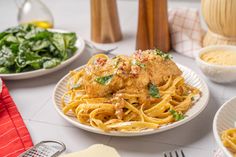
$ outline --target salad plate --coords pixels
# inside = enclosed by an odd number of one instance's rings
[[[24,72],[14,73],[0,73],[0,78],[4,79],[5,80],[14,80],[27,79],[36,77],[48,74],[56,71],[59,70],[68,65],[77,59],[82,54],[85,47],[85,45],[84,41],[81,37],[77,35],[77,39],[75,45],[77,48],[77,49],[71,57],[61,62],[61,63],[54,67],[46,69],[45,68],[34,70]],[[64,33],[68,33],[69,31],[58,29],[49,29],[49,31],[53,32]]]

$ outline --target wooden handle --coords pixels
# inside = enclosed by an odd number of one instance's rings
[[[118,41],[122,39],[122,34],[121,32],[119,20],[118,13],[117,9],[116,0],[91,0],[91,38],[94,42],[103,43],[109,43]]]
[[[168,24],[167,5],[167,0],[139,0],[139,8],[138,27],[136,41],[136,49],[140,49],[143,50],[157,48],[167,53],[170,49],[170,37]]]

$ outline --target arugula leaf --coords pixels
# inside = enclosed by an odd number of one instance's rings
[[[27,65],[29,65],[33,68],[31,69],[40,69],[41,67],[41,63],[42,65],[41,60],[40,58],[39,60],[35,60],[30,62],[27,62]]]
[[[65,33],[64,35],[63,33],[64,39],[64,40],[66,47],[67,56],[68,58],[72,56],[75,51],[77,51],[77,47],[75,46],[77,38],[75,33]]]
[[[0,67],[0,74],[5,74],[10,73],[9,69],[5,67]]]
[[[42,63],[43,63],[42,57],[41,57],[36,54],[32,52],[26,52],[22,53],[22,55],[16,57],[15,61],[18,68],[18,72],[24,71],[24,68],[30,69],[34,70],[32,69],[40,69],[42,67]]]
[[[17,43],[18,42],[17,38],[10,34],[8,34],[4,36],[0,41],[0,47],[4,46],[7,47],[10,45],[14,43]]]
[[[7,33],[5,32],[1,32],[0,35],[0,40],[5,36],[6,36]]]
[[[49,41],[45,40],[37,40],[39,41],[29,42],[29,43],[31,46],[31,50],[34,51],[39,51],[48,47],[49,47],[50,43]]]
[[[172,56],[169,54],[165,53],[162,51],[158,49],[156,49],[154,53],[155,54],[160,56],[166,60],[168,59],[172,59]]]
[[[57,49],[60,53],[59,54],[63,59],[67,59],[68,55],[67,57],[65,42],[64,41],[63,35],[59,33],[54,33],[52,38],[52,42]]]
[[[110,82],[112,79],[113,75],[109,75],[107,76],[99,77],[95,79],[96,82],[103,85],[107,85],[109,82],[110,84]]]
[[[3,67],[9,67],[13,65],[14,63],[15,57],[11,50],[12,49],[7,48],[9,47],[3,46],[1,50],[0,51],[0,66]]]
[[[19,44],[15,43],[13,45],[12,43],[9,47],[14,54],[15,55],[17,55],[18,50],[19,46]]]
[[[24,38],[27,39],[36,40],[40,40],[45,38],[49,36],[50,33],[46,30],[38,27],[34,27],[33,25],[29,25],[29,27],[24,31],[25,35]]]
[[[30,34],[30,37],[27,33],[29,39],[32,40],[39,40],[48,39],[52,34],[52,33],[48,31],[44,31],[42,32],[37,32],[34,34]]]
[[[134,59],[130,62],[132,62],[132,65],[137,65],[143,68],[145,68],[146,65],[137,60]]]
[[[10,34],[6,36],[5,37],[5,41],[9,43],[17,43],[18,41],[16,37],[11,34]]]
[[[70,47],[73,48],[76,42],[77,38],[76,39],[76,34],[74,33],[65,33],[63,34],[64,40],[66,47]]]
[[[58,63],[59,65],[61,61],[58,59],[54,58],[52,59],[47,61],[43,63],[43,68],[48,69],[52,68],[58,65]]]
[[[149,83],[148,87],[149,91],[149,95],[150,95],[155,98],[160,98],[160,95],[159,90],[156,85],[155,85],[151,83]]]
[[[169,111],[173,116],[176,121],[178,121],[184,119],[185,117],[182,113],[178,113],[178,112],[172,109],[169,110]]]

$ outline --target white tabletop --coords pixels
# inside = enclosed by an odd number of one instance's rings
[[[115,147],[122,157],[155,157],[162,156],[162,153],[181,148],[185,151],[187,157],[210,157],[217,148],[212,131],[212,123],[214,115],[219,107],[236,93],[236,84],[232,84],[222,85],[211,82],[202,74],[196,65],[195,61],[189,58],[180,55],[176,53],[172,53],[175,61],[189,67],[202,77],[207,83],[209,87],[211,96],[208,106],[200,115],[190,122],[184,125],[162,133],[140,137],[125,138],[104,136],[90,133],[74,127],[61,118],[54,109],[52,99],[52,93],[56,83],[71,69],[73,69],[85,63],[91,54],[90,50],[86,49],[82,57],[67,67],[57,72],[41,77],[32,79],[17,81],[5,81],[15,102],[28,128],[34,144],[42,140],[54,139],[62,141],[67,145],[67,152],[77,151],[84,149],[93,144],[101,143]],[[55,18],[55,24],[56,28],[60,28],[76,32],[85,39],[90,39],[90,24],[89,1],[81,0],[72,0],[68,1],[62,0],[44,0],[52,12]],[[137,1],[133,0],[120,0],[118,3],[121,23],[124,39],[116,43],[103,45],[102,47],[107,48],[115,46],[120,48],[113,53],[131,54],[134,50],[135,44],[135,37],[137,25]],[[16,19],[17,9],[12,1],[1,0],[0,3],[0,31],[8,27],[16,25]],[[168,2],[170,7],[189,7],[200,8],[200,2],[196,0],[172,0]]]

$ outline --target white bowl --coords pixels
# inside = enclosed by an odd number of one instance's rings
[[[221,135],[222,131],[235,127],[236,117],[236,97],[235,97],[223,104],[217,112],[214,118],[213,127],[213,131],[215,139],[220,148],[223,150],[224,154],[228,157],[233,157],[233,154],[225,147],[221,141]]]
[[[219,50],[227,50],[234,51],[236,54],[236,46],[220,45],[216,45],[214,46],[209,46],[201,49],[197,55],[196,57],[196,61],[198,65],[201,70],[210,80],[220,83],[228,83],[236,81],[236,66],[229,66],[213,64],[203,61],[200,57],[202,54],[210,51]]]
[[[5,80],[14,80],[27,79],[36,77],[48,74],[56,71],[63,68],[64,67],[68,65],[77,59],[82,54],[85,47],[85,45],[84,41],[81,37],[77,35],[77,40],[75,44],[76,48],[77,46],[77,51],[75,52],[73,56],[62,62],[58,65],[57,66],[50,69],[41,69],[24,72],[19,73],[1,74],[0,73],[0,78],[4,79]],[[65,33],[69,31],[64,30],[54,29],[50,29],[50,31],[55,32]]]
[[[184,76],[186,82],[191,85],[198,88],[202,92],[200,97],[197,102],[195,102],[193,106],[186,113],[187,117],[180,121],[167,125],[161,127],[157,129],[153,129],[145,130],[137,132],[105,132],[99,129],[89,126],[82,124],[72,115],[65,115],[62,111],[61,98],[63,94],[67,91],[66,85],[70,76],[68,74],[61,79],[57,84],[54,90],[53,97],[54,106],[60,116],[73,125],[77,127],[85,130],[90,132],[107,135],[112,136],[140,136],[157,133],[172,129],[176,127],[184,124],[188,122],[194,118],[202,112],[208,103],[209,95],[209,91],[207,86],[205,82],[194,72],[190,69],[186,67],[179,64],[177,64],[179,68],[183,71],[183,78]],[[79,68],[75,70],[78,70],[83,67],[79,67]]]

